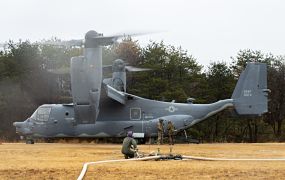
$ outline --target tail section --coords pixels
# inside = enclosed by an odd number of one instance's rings
[[[240,115],[256,115],[260,116],[268,111],[268,100],[267,96],[268,96],[269,89],[267,89],[267,65],[264,63],[248,63],[245,69],[241,74],[231,98],[234,100],[234,105],[236,112]]]

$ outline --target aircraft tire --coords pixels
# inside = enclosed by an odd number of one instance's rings
[[[32,139],[28,139],[27,141],[26,139],[26,144],[34,144],[34,140]]]
[[[146,142],[147,141],[143,138],[138,138],[140,139],[135,139],[137,140],[137,144],[145,144]]]
[[[50,138],[46,138],[45,140],[44,138],[45,143],[54,143],[54,140]]]

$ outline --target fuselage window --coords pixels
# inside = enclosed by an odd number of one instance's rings
[[[37,111],[37,121],[41,122],[45,122],[48,121],[51,109],[50,107],[41,107],[43,108],[39,108]]]

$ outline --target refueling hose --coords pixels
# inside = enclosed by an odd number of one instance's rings
[[[259,158],[255,159],[249,158],[245,158],[241,159],[237,158],[212,158],[204,157],[188,156],[182,156],[183,159],[199,160],[206,161],[285,161],[285,158]]]
[[[106,163],[119,162],[134,161],[138,161],[157,160],[192,160],[211,161],[285,161],[285,158],[267,158],[269,159],[264,158],[256,159],[246,158],[242,159],[232,158],[215,158],[203,157],[191,156],[187,156],[175,155],[177,156],[169,155],[156,155],[158,156],[153,156],[138,158],[126,159],[110,160],[106,160],[94,162],[88,162],[84,163],[82,170],[77,180],[82,180],[84,177],[88,168],[88,165]]]
[[[159,156],[151,156],[147,157],[139,158],[125,159],[111,160],[107,160],[92,162],[88,162],[84,163],[82,170],[78,178],[76,179],[78,180],[82,180],[88,168],[88,165],[98,164],[105,163],[118,162],[135,161],[142,161],[153,160],[158,159],[161,157]]]

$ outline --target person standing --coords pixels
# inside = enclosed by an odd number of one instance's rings
[[[169,142],[169,145],[174,145],[173,136],[174,136],[175,128],[172,122],[171,122],[169,119],[167,128],[168,132],[168,134],[169,140],[168,138]]]
[[[164,128],[163,119],[159,119],[159,121],[157,125],[158,135],[157,144],[160,145],[161,144],[162,146],[163,142]]]
[[[133,137],[133,133],[132,131],[128,131],[127,136],[128,137],[124,138],[122,147],[121,151],[123,155],[124,153],[125,159],[131,158],[134,158],[135,156],[136,151],[138,150],[137,148],[137,144],[134,138]]]

